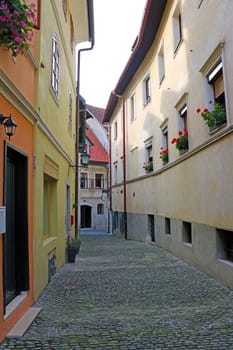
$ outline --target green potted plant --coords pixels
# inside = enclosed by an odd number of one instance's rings
[[[168,154],[168,148],[165,148],[161,147],[160,150],[160,159],[162,160],[163,164],[169,163],[168,162],[169,159]]]
[[[224,124],[225,124],[226,120],[226,112],[225,107],[217,102],[214,102],[214,107],[212,111],[211,112],[208,108],[204,108],[202,112],[200,108],[197,108],[196,110],[197,114],[200,114],[203,118],[205,122],[206,125],[210,128],[215,129],[219,127]],[[210,106],[212,102],[213,101],[209,101]]]
[[[14,59],[18,54],[27,52],[29,50],[31,41],[33,36],[33,29],[36,22],[36,10],[34,2],[30,4],[23,0],[16,0],[12,1],[0,0],[0,46],[3,46],[7,49],[13,51],[11,52]]]
[[[71,238],[71,237],[67,239],[66,243],[67,261],[69,263],[75,262],[75,258],[76,256],[79,252],[81,244],[81,241],[80,236],[75,237],[77,238]]]
[[[174,137],[171,141],[172,144],[176,143],[176,148],[180,151],[180,155],[181,154],[187,151],[189,147],[188,136],[189,138],[188,132],[186,128],[183,128],[183,130],[178,131],[178,137]]]
[[[143,164],[143,168],[144,168],[146,172],[150,172],[153,171],[153,162],[151,161],[148,162]]]

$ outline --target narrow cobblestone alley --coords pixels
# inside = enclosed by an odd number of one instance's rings
[[[110,235],[83,235],[81,249],[75,264],[66,264],[62,270],[56,274],[34,306],[42,306],[42,310],[24,336],[19,339],[7,339],[0,345],[0,349],[52,349],[56,350],[63,349],[97,349],[101,350],[112,349],[130,350],[135,349],[149,350],[154,349],[191,349],[215,350],[233,349],[233,292],[224,287],[204,274],[156,246],[138,242],[123,240]]]

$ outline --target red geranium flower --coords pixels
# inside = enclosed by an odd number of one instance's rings
[[[184,133],[180,130],[179,132],[178,132],[179,137],[180,136]]]
[[[198,107],[196,110],[197,113],[200,113],[201,111],[200,107],[199,109]]]

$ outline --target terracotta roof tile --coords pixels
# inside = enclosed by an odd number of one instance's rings
[[[86,107],[89,112],[98,119],[98,120],[102,125],[103,118],[105,111],[105,109],[98,107],[97,107],[87,104]]]
[[[86,135],[93,145],[90,148],[90,161],[101,162],[109,163],[109,158],[108,154],[104,149],[94,134],[90,128],[87,128],[86,131]]]

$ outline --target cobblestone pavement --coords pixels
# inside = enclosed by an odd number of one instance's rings
[[[111,350],[115,349],[128,350],[139,349],[146,350],[159,349],[163,350],[172,349],[189,349],[218,350],[233,349],[233,292],[224,287],[204,274],[156,246],[138,242],[124,240],[108,235],[83,235],[81,250],[75,264],[66,264],[54,277],[35,305],[42,307],[42,311],[22,338],[7,340],[0,345],[0,349],[52,349]]]

